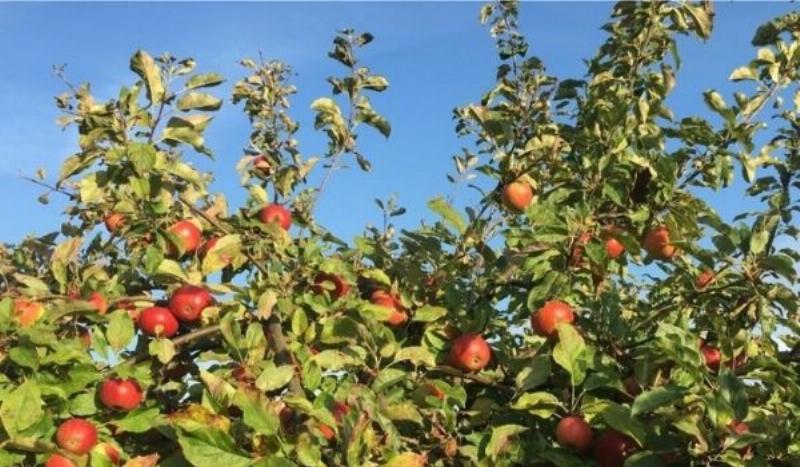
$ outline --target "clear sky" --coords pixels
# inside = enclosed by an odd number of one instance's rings
[[[465,143],[454,136],[451,109],[476,100],[492,85],[497,61],[492,40],[477,20],[480,3],[458,3],[0,3],[0,213],[3,219],[0,241],[14,241],[31,232],[42,234],[58,227],[63,204],[54,194],[50,205],[42,206],[35,200],[41,189],[19,178],[20,173],[32,175],[39,166],[55,175],[61,160],[77,149],[74,129],[63,132],[53,123],[58,115],[52,97],[64,91],[63,84],[50,73],[52,64],[66,63],[71,82],[90,81],[97,96],[107,98],[136,78],[128,69],[129,56],[140,47],[154,55],[167,51],[179,57],[194,56],[200,71],[217,71],[229,79],[215,94],[228,97],[231,84],[243,74],[236,61],[262,50],[266,57],[282,59],[293,66],[297,74],[294,80],[300,91],[293,100],[294,117],[301,123],[300,148],[305,155],[319,155],[324,149],[325,138],[313,131],[309,102],[330,92],[325,78],[342,70],[326,56],[334,31],[348,26],[375,34],[376,39],[361,56],[366,65],[389,78],[391,89],[374,100],[374,106],[392,122],[393,134],[387,141],[365,130],[360,144],[375,166],[369,175],[357,170],[339,171],[329,184],[317,212],[320,221],[345,239],[351,239],[367,223],[381,220],[373,199],[396,193],[408,212],[397,224],[411,227],[427,216],[425,201],[438,194],[454,194],[444,175],[452,170],[451,158]],[[731,70],[747,62],[755,54],[748,42],[758,24],[794,8],[790,3],[725,3],[718,3],[714,35],[707,43],[681,39],[682,66],[671,102],[677,117],[706,113],[700,92],[712,86],[728,97],[735,86],[726,80]],[[543,59],[552,75],[580,78],[584,72],[583,60],[592,56],[605,37],[600,27],[606,20],[612,3],[524,3],[520,17],[534,54]],[[245,199],[234,168],[250,129],[241,111],[227,101],[207,133],[207,141],[217,157],[215,163],[193,153],[187,158],[199,167],[217,173],[213,190],[225,192],[233,208]],[[712,198],[726,217],[742,207],[729,196]]]

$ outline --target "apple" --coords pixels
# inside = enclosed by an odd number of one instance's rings
[[[181,321],[186,322],[194,322],[199,320],[202,312],[205,308],[214,304],[214,298],[206,288],[189,285],[184,285],[174,292],[169,301],[169,308],[173,315]]]
[[[667,227],[662,225],[651,230],[646,234],[643,244],[644,249],[648,252],[649,255],[657,259],[665,260],[669,260],[677,253],[677,248],[670,242],[670,233]]]
[[[169,228],[168,231],[179,239],[183,247],[184,252],[188,254],[195,252],[200,245],[202,240],[202,232],[198,226],[193,222],[188,220],[180,220]],[[171,244],[168,253],[172,256],[178,255]]]
[[[89,295],[88,302],[92,304],[99,314],[103,315],[107,312],[108,306],[107,300],[105,298],[100,292],[94,291]]]
[[[739,436],[749,432],[749,425],[744,422],[735,420],[728,423],[728,428],[734,435]],[[749,455],[752,451],[752,446],[746,446],[738,451],[740,455],[745,456]]]
[[[294,410],[288,406],[284,406],[279,413],[279,419],[283,430],[288,431],[292,426],[292,421],[294,418]]]
[[[45,464],[45,467],[76,467],[74,463],[68,458],[58,453],[53,453],[48,459]]]
[[[320,272],[315,276],[313,290],[318,294],[323,294],[327,292],[334,300],[341,298],[348,293],[350,286],[338,275],[331,273]]]
[[[41,317],[44,312],[44,306],[40,303],[21,298],[19,298],[14,301],[14,316],[20,326],[25,327],[32,325]]]
[[[618,229],[614,226],[610,226],[605,230],[601,236],[605,244],[607,255],[610,260],[615,260],[624,254],[625,248],[623,244],[615,237],[615,233]]]
[[[263,155],[260,155],[253,158],[251,162],[253,169],[265,175],[271,174],[272,169],[271,165],[267,157]]]
[[[551,300],[544,304],[531,318],[532,327],[537,334],[547,336],[551,336],[556,332],[558,323],[565,323],[572,324],[575,318],[574,313],[570,305],[559,300]]]
[[[106,457],[112,464],[117,465],[120,463],[121,456],[119,450],[113,445],[104,441],[103,443],[98,444],[98,448],[102,450]]]
[[[481,335],[474,333],[467,333],[456,338],[451,347],[449,353],[449,363],[453,366],[458,368],[466,372],[478,371],[487,366],[491,358],[491,349],[488,344]]]
[[[700,273],[696,279],[695,284],[696,288],[700,290],[705,288],[715,280],[715,273],[711,270],[705,270]]]
[[[334,419],[338,425],[342,420],[350,411],[350,407],[345,403],[337,401],[335,402],[331,411]],[[326,440],[330,441],[335,438],[335,430],[326,424],[320,423],[318,427],[319,431]]]
[[[125,216],[120,213],[112,213],[104,218],[104,223],[106,228],[110,233],[114,233],[120,229],[125,223]]]
[[[405,324],[408,320],[408,316],[400,303],[399,299],[384,290],[375,290],[370,297],[371,303],[380,306],[393,309],[392,313],[386,322],[392,327],[399,327]]]
[[[423,387],[426,394],[440,400],[444,400],[446,395],[439,387],[432,383],[426,383]]]
[[[580,416],[568,416],[559,421],[557,425],[555,434],[558,442],[562,447],[571,447],[582,451],[591,445],[593,438],[592,430],[589,424]]]
[[[624,434],[612,429],[608,429],[600,435],[595,444],[594,451],[594,458],[600,467],[623,467],[626,458],[639,449],[635,440]]]
[[[152,336],[173,337],[178,331],[179,325],[178,321],[168,308],[157,306],[153,306],[142,311],[137,322],[137,324],[142,331],[147,334]]]
[[[727,366],[733,371],[736,372],[736,370],[740,368],[746,364],[747,358],[745,352],[741,352],[741,353],[731,360],[727,362]]]
[[[99,396],[102,403],[107,407],[124,411],[130,411],[138,407],[143,400],[143,396],[141,388],[135,380],[130,378],[124,379],[111,378],[105,380],[101,385],[99,391]]]
[[[502,196],[504,205],[510,210],[515,211],[522,211],[529,206],[533,198],[533,189],[531,185],[525,181],[517,180],[506,185],[503,189]]]
[[[98,435],[96,428],[91,422],[78,418],[72,418],[62,423],[57,430],[56,435],[56,440],[59,447],[73,454],[82,455],[90,451],[97,441]]]
[[[720,349],[714,346],[707,344],[703,344],[700,350],[706,364],[708,368],[714,371],[718,371],[720,364],[722,355]]]
[[[266,224],[273,223],[277,223],[285,230],[289,230],[292,222],[292,216],[290,211],[281,205],[275,204],[269,204],[260,211],[259,216],[261,222]]]

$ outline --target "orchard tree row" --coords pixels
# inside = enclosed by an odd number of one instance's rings
[[[299,127],[290,110],[292,69],[277,60],[246,60],[226,110],[242,109],[252,128],[237,167],[249,198],[242,206],[229,206],[223,193],[208,192],[213,175],[196,170],[188,160],[211,155],[203,135],[225,100],[213,92],[225,79],[216,73],[197,72],[195,61],[137,51],[129,61],[134,80],[109,101],[93,97],[89,84],[72,85],[59,70],[68,91],[56,98],[63,126],[77,129],[79,148],[64,162],[56,180],[34,179],[66,202],[66,218],[56,232],[0,247],[0,465],[103,466],[483,466],[787,466],[800,464],[800,324],[798,320],[796,215],[800,182],[800,14],[776,18],[755,31],[753,58],[729,76],[741,86],[731,97],[709,89],[697,100],[713,117],[674,115],[667,104],[681,66],[676,36],[709,39],[714,15],[710,3],[624,2],[612,6],[605,39],[579,79],[550,76],[518,28],[518,4],[504,1],[483,6],[479,14],[497,45],[496,84],[476,102],[454,110],[455,130],[465,141],[448,179],[481,193],[474,207],[442,197],[429,201],[433,221],[399,231],[392,222],[405,211],[393,201],[378,201],[384,225],[368,227],[350,244],[315,222],[314,209],[332,175],[350,164],[367,171],[381,159],[359,149],[359,135],[373,130],[388,138],[392,127],[369,99],[390,85],[358,59],[373,36],[345,29],[335,37],[329,56],[341,65],[341,75],[328,78],[332,94],[313,100],[314,126],[328,143],[325,154],[308,157],[295,137]],[[719,216],[703,197],[730,189],[729,203],[751,208],[730,220]],[[736,181],[747,186],[746,202],[734,201]]]

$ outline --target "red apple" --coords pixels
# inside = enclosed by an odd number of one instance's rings
[[[72,461],[66,457],[60,454],[54,452],[48,459],[45,464],[45,467],[76,467]]]
[[[327,293],[335,300],[345,296],[351,287],[338,275],[330,273],[320,272],[315,276],[313,290],[318,294],[322,294]]]
[[[574,313],[570,305],[559,300],[551,300],[538,310],[531,318],[532,327],[536,333],[546,336],[551,336],[556,332],[558,323],[563,323],[572,324],[575,318]]]
[[[107,312],[108,304],[104,296],[100,292],[94,291],[89,296],[88,300],[98,312],[99,314],[103,315]]]
[[[184,252],[188,254],[195,252],[200,245],[202,240],[202,232],[196,224],[188,220],[183,220],[176,223],[167,230],[174,235],[177,236],[183,247]],[[169,252],[170,256],[175,256],[177,253],[170,244]]]
[[[594,448],[594,458],[600,467],[622,467],[629,456],[639,449],[635,440],[624,434],[612,429],[608,429],[598,438]]]
[[[272,168],[268,158],[264,155],[260,155],[253,158],[251,162],[252,168],[256,171],[260,172],[265,175],[267,175],[272,172]]]
[[[71,453],[78,455],[82,455],[90,451],[97,441],[97,431],[95,427],[91,422],[78,418],[72,418],[62,423],[59,427],[56,433],[56,439],[59,447]]]
[[[125,216],[120,213],[112,213],[104,218],[104,222],[105,226],[110,233],[114,233],[125,224]]]
[[[331,411],[334,418],[337,424],[340,424],[342,420],[350,411],[350,407],[345,403],[339,402],[335,402]],[[326,440],[330,441],[335,438],[335,430],[331,427],[321,422],[318,427],[319,431]]]
[[[141,388],[135,379],[123,379],[111,378],[104,380],[100,387],[99,394],[101,402],[107,407],[124,411],[130,411],[138,407],[143,400],[143,396]]]
[[[522,211],[529,206],[533,198],[533,189],[531,185],[525,181],[517,180],[506,185],[503,190],[502,195],[504,205],[509,209],[515,211]]]
[[[408,320],[408,316],[398,299],[385,290],[376,290],[370,297],[371,303],[380,306],[393,309],[392,313],[386,322],[392,327],[399,327],[405,324]]]
[[[647,233],[643,243],[643,247],[647,251],[649,255],[657,259],[665,260],[669,260],[677,253],[677,248],[671,243],[669,229],[665,226],[659,226]]]
[[[715,280],[715,273],[711,270],[705,270],[699,274],[695,282],[696,288],[701,290],[705,288]]]
[[[14,316],[21,327],[26,327],[32,325],[41,317],[44,312],[44,306],[40,303],[21,298],[17,298],[14,303]]]
[[[163,307],[155,306],[146,309],[142,311],[137,322],[140,329],[145,333],[152,336],[173,337],[178,331],[179,325],[178,321],[169,309]]]
[[[559,444],[564,447],[571,447],[582,451],[591,445],[593,438],[592,430],[589,424],[580,416],[569,416],[562,419],[558,424],[556,428],[556,438]]]
[[[719,368],[722,355],[720,349],[714,346],[707,344],[703,344],[700,350],[704,358],[704,360],[708,368],[716,372]]]
[[[624,254],[625,248],[623,244],[615,237],[615,233],[618,229],[613,225],[605,230],[601,237],[605,244],[607,255],[610,260],[615,260]]]
[[[169,308],[173,315],[183,322],[194,322],[200,319],[202,311],[214,303],[214,299],[210,292],[204,288],[190,285],[184,285],[175,291],[169,301]]]
[[[290,211],[281,205],[275,204],[269,204],[260,211],[259,216],[261,222],[266,224],[271,223],[277,223],[285,230],[289,230],[292,222],[292,216]]]
[[[450,349],[449,356],[449,363],[453,366],[458,368],[466,372],[478,371],[487,366],[491,358],[491,349],[488,344],[481,335],[474,333],[468,333],[460,336],[454,341]]]

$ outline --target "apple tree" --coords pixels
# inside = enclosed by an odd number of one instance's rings
[[[440,196],[428,202],[432,221],[398,231],[392,220],[405,211],[393,201],[377,201],[385,220],[347,243],[314,220],[315,207],[331,177],[351,162],[366,173],[378,160],[360,149],[358,135],[371,131],[390,138],[391,123],[369,99],[390,85],[359,59],[374,36],[348,29],[336,34],[329,57],[341,65],[341,74],[327,79],[333,91],[309,104],[326,153],[307,156],[295,137],[300,126],[291,113],[291,67],[277,60],[245,59],[231,96],[220,97],[215,89],[226,78],[198,68],[194,60],[137,51],[129,61],[133,80],[108,101],[94,97],[89,84],[71,85],[56,100],[63,126],[77,130],[79,144],[54,181],[34,180],[66,201],[65,220],[55,232],[0,247],[0,465],[95,466],[508,466],[779,466],[800,465],[800,323],[798,319],[796,214],[800,181],[800,15],[792,12],[755,30],[753,59],[729,75],[742,86],[730,97],[710,89],[701,96],[706,115],[675,116],[667,104],[681,65],[676,36],[711,37],[714,13],[710,3],[622,2],[612,6],[604,41],[580,78],[551,76],[519,30],[517,2],[501,1],[479,9],[497,47],[496,84],[477,101],[454,110],[455,131],[464,139],[449,181],[475,188],[479,201],[469,206]],[[212,155],[203,135],[226,100],[244,113],[252,128],[237,165],[248,200],[236,207],[208,189],[213,175],[194,168],[191,159]],[[712,191],[729,193],[732,204],[744,184],[749,210],[727,220],[706,201]]]

